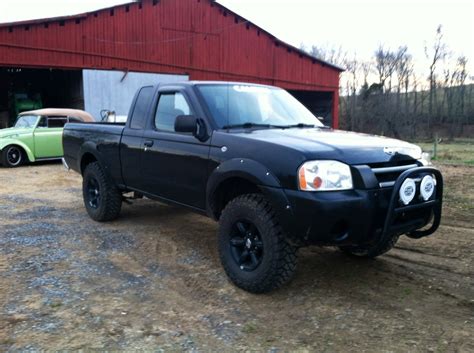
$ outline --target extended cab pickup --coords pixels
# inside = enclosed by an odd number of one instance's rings
[[[402,233],[412,238],[420,238],[431,234],[438,228],[441,215],[443,181],[440,172],[431,166],[419,147],[399,140],[335,130],[325,127],[303,106],[286,91],[274,87],[250,84],[214,82],[187,82],[183,83],[143,87],[135,95],[126,124],[95,123],[65,125],[63,141],[65,166],[82,174],[84,204],[89,215],[96,221],[110,221],[119,216],[123,199],[144,197],[183,206],[219,221],[219,251],[222,264],[227,274],[236,285],[251,292],[266,292],[279,287],[290,279],[295,270],[297,248],[308,245],[338,246],[343,252],[356,256],[374,257],[389,251]]]

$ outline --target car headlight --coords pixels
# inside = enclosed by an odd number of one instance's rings
[[[329,160],[322,160],[320,161],[309,161],[304,163],[298,170],[298,184],[300,190],[309,191],[320,191],[343,190],[353,189],[352,175],[351,177],[350,167],[346,164],[337,161]]]
[[[431,157],[430,153],[427,152],[423,152],[421,156],[420,161],[423,165],[423,166],[427,166],[432,165],[431,158]]]

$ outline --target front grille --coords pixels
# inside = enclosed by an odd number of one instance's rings
[[[404,162],[394,163],[390,165],[389,163],[377,164],[369,165],[371,168],[379,183],[380,188],[385,188],[392,187],[395,183],[398,177],[405,171],[419,166],[416,162],[412,161],[406,161]]]

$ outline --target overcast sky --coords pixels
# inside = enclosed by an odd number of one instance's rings
[[[218,0],[224,5],[262,27],[286,42],[299,47],[302,42],[309,47],[313,44],[329,47],[341,47],[352,53],[357,53],[358,59],[368,59],[380,43],[394,49],[401,45],[407,45],[417,62],[420,72],[426,65],[424,54],[425,42],[432,43],[437,26],[442,23],[446,42],[455,57],[462,54],[468,57],[470,74],[474,76],[474,0],[307,0]],[[117,0],[0,0],[0,22],[6,22],[79,13],[126,2]]]

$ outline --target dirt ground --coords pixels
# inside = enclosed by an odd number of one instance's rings
[[[218,259],[216,240],[217,225],[212,221],[184,210],[144,200],[125,206],[119,220],[105,224],[98,224],[89,219],[82,205],[80,176],[72,172],[66,173],[60,164],[41,164],[12,170],[0,168],[0,350],[117,349],[218,351],[244,350],[275,351],[414,352],[474,352],[474,166],[441,166],[447,185],[443,224],[435,235],[418,241],[403,237],[393,251],[372,261],[349,258],[333,248],[309,248],[301,250],[296,278],[282,289],[267,295],[252,295],[236,288],[227,279]]]

